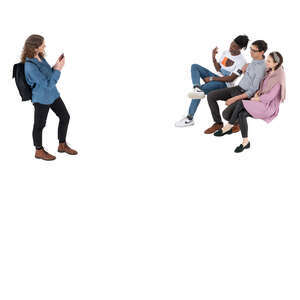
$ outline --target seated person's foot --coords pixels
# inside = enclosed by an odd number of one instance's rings
[[[232,128],[231,128],[227,130],[226,131],[223,127],[222,129],[220,129],[214,133],[214,136],[223,136],[227,134],[232,134]]]
[[[42,149],[36,149],[35,156],[35,158],[44,160],[48,161],[55,160],[56,158],[56,157],[50,154],[46,151],[45,152],[44,148],[40,148]]]
[[[226,134],[232,134],[232,129],[234,125],[233,125],[229,123],[228,123],[221,129],[220,129],[213,134],[216,136],[224,136]]]
[[[76,155],[79,153],[76,150],[72,149],[68,146],[66,142],[62,143],[59,143],[58,152],[62,153],[66,153],[70,155]]]
[[[240,125],[237,123],[233,125],[235,126],[232,127],[232,133],[235,133],[240,131]]]
[[[193,118],[192,118],[188,116],[186,117],[185,117],[182,119],[176,122],[175,125],[177,127],[185,127],[194,125],[194,121]]]
[[[205,97],[205,93],[199,88],[201,87],[196,86],[193,88],[193,92],[192,90],[189,94],[188,92],[188,97],[192,99],[203,99]]]
[[[250,148],[250,142],[246,143],[248,144],[241,144],[240,146],[236,147],[235,151],[233,152],[237,153],[241,153],[240,152],[244,151],[244,149],[246,149]]]
[[[203,132],[206,134],[211,134],[215,132],[220,129],[222,129],[223,125],[223,123],[214,123],[214,124]]]

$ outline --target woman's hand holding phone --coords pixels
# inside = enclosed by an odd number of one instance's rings
[[[57,70],[61,71],[64,66],[65,62],[65,58],[63,53],[58,59],[53,68]]]

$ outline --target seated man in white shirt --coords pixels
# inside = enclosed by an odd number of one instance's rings
[[[247,63],[241,52],[242,49],[246,49],[248,44],[249,38],[245,35],[240,35],[231,42],[229,50],[223,51],[219,60],[217,62],[216,55],[218,52],[218,48],[213,49],[212,54],[213,63],[217,73],[216,74],[205,68],[194,63],[191,67],[191,74],[193,85],[193,90],[187,96],[192,99],[187,116],[175,123],[175,127],[185,127],[194,125],[194,119],[193,119],[201,99],[210,92],[214,90],[221,89],[234,86],[235,81],[242,73],[242,67]],[[200,79],[204,80],[204,84],[200,85]]]

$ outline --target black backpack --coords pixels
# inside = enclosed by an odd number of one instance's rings
[[[18,63],[13,66],[13,78],[15,78],[16,85],[18,89],[20,95],[22,99],[22,101],[27,101],[32,99],[32,88],[35,86],[31,87],[30,84],[29,86],[25,78],[25,64],[21,62],[22,63]],[[29,61],[27,61],[33,64],[35,64],[33,62]]]

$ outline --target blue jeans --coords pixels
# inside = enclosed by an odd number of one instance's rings
[[[199,65],[195,64],[194,63],[191,67],[191,74],[193,85],[199,85],[202,90],[205,94],[207,94],[211,91],[219,89],[222,89],[227,87],[225,83],[226,82],[217,81],[213,81],[200,85],[200,79],[201,77],[203,81],[205,77],[220,77],[207,69]],[[191,102],[188,115],[192,117],[193,117],[197,109],[200,102],[200,99],[193,99]]]

